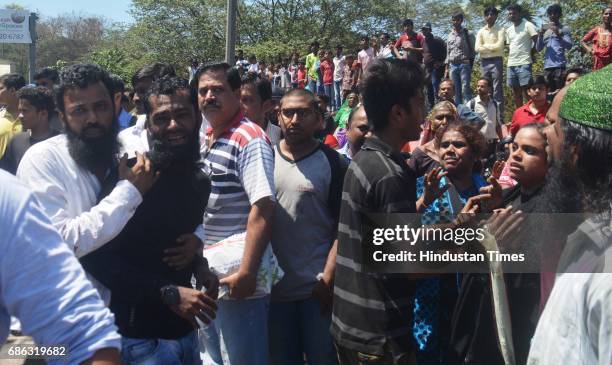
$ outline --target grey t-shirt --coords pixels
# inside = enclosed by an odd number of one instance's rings
[[[330,165],[321,148],[317,148],[314,152],[297,161],[292,161],[281,153],[279,147],[275,145],[275,161],[274,178],[276,189],[277,206],[272,231],[272,244],[274,252],[285,275],[281,281],[273,287],[272,301],[291,301],[309,298],[316,280],[316,275],[323,271],[329,251],[333,242],[335,229],[334,224],[328,205],[328,198],[332,173]]]

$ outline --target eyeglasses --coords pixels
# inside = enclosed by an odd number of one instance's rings
[[[288,119],[292,119],[296,114],[299,118],[303,118],[311,116],[314,112],[312,108],[289,108],[285,109],[281,109],[281,113],[284,117]]]

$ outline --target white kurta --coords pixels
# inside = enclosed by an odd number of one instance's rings
[[[141,194],[133,184],[126,180],[119,181],[113,190],[98,203],[98,197],[102,187],[97,178],[89,171],[79,166],[69,154],[67,136],[62,134],[46,140],[31,147],[25,154],[18,168],[17,176],[34,191],[44,211],[67,244],[73,249],[77,257],[82,257],[107,243],[118,235],[132,216],[142,200]],[[100,292],[104,299],[108,299],[108,293],[105,288]],[[103,288],[99,283],[93,282],[98,289]]]

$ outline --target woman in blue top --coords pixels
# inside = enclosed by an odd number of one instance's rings
[[[475,168],[486,147],[484,136],[476,129],[464,123],[451,123],[437,130],[434,145],[439,155],[442,166],[435,168],[417,180],[417,211],[422,214],[422,224],[429,225],[453,222],[471,197],[479,195],[481,189],[488,184]],[[418,283],[414,299],[413,319],[414,317],[413,332],[417,350],[417,364],[447,364],[446,354],[450,337],[450,318],[458,293],[459,275],[451,274],[422,280]]]

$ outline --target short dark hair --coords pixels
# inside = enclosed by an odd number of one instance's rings
[[[491,5],[491,6],[486,7],[483,12],[485,16],[489,15],[490,14],[497,15],[499,14],[499,10],[494,6]]]
[[[121,77],[115,74],[109,74],[109,76],[113,84],[112,94],[113,93],[114,94],[119,92],[123,93],[125,90],[125,84]]]
[[[422,88],[424,84],[424,75],[419,65],[412,61],[394,59],[390,60],[384,59],[376,59],[369,66],[359,87],[359,89],[363,97],[363,102],[366,112],[375,130],[383,130],[388,124],[388,117],[392,107],[397,104],[401,105],[405,110],[410,110],[410,101]]]
[[[35,73],[33,78],[34,80],[47,79],[51,80],[54,84],[58,83],[59,81],[59,75],[58,71],[52,68],[46,67],[45,67]]]
[[[143,103],[147,116],[152,112],[152,107],[150,101],[151,96],[166,95],[175,95],[178,90],[185,90],[189,92],[190,101],[196,112],[198,111],[197,98],[197,94],[195,90],[190,87],[189,83],[186,79],[172,75],[166,75],[154,81],[148,90],[144,99]]]
[[[269,80],[260,77],[253,73],[247,73],[242,76],[241,82],[241,86],[249,85],[253,85],[257,93],[260,98],[262,103],[268,100],[272,100],[272,86]]]
[[[405,19],[402,24],[402,27],[410,26],[414,26],[413,20],[411,19]]]
[[[331,99],[328,95],[324,94],[319,94],[321,95],[317,95],[318,100],[322,101],[327,104],[329,104],[331,100]]]
[[[451,84],[453,88],[454,91],[455,87],[454,82],[452,79],[448,78],[443,78],[442,80],[441,78],[439,85],[441,85],[441,84],[446,82]]]
[[[241,77],[239,72],[236,68],[230,67],[230,65],[224,62],[210,62],[201,66],[197,69],[195,74],[191,82],[191,87],[197,90],[199,80],[204,73],[209,72],[214,72],[221,71],[225,73],[226,77],[232,91],[239,89],[241,85]]]
[[[560,5],[558,4],[555,4],[551,5],[547,8],[546,13],[548,15],[555,14],[562,15],[562,9]]]
[[[389,33],[385,32],[383,32],[379,35],[384,36],[389,39],[390,37]]]
[[[17,93],[18,100],[19,99],[27,100],[37,111],[46,110],[50,119],[55,113],[55,105],[52,92],[48,89],[44,87],[38,86],[28,86],[20,89]]]
[[[172,65],[166,63],[156,62],[151,64],[144,66],[137,71],[132,77],[131,81],[133,86],[138,82],[143,79],[149,78],[155,80],[166,75],[176,76],[175,69]]]
[[[314,109],[319,111],[317,98],[315,94],[308,90],[304,89],[296,88],[298,89],[292,89],[286,93],[285,94],[281,99],[279,105],[282,105],[283,100],[286,98],[294,96],[303,97],[309,99],[309,103],[313,109]]]
[[[22,88],[26,85],[26,82],[23,76],[19,74],[15,73],[11,73],[0,76],[0,83],[2,83],[6,89],[13,89],[16,91]]]
[[[454,12],[451,17],[453,19],[462,19],[462,20],[464,19],[464,15],[463,12],[459,11],[455,12]]]
[[[568,69],[565,71],[563,79],[566,80],[568,75],[572,73],[575,73],[581,76],[585,74],[584,70],[580,67],[575,67]]]
[[[515,11],[519,13],[520,14],[522,14],[522,8],[519,4],[515,3],[510,5],[507,7],[508,12],[513,11]]]
[[[529,80],[527,87],[529,88],[535,85],[548,85],[548,82],[547,82],[545,77],[541,74],[534,74]]]
[[[362,35],[360,38],[360,40],[365,40],[369,42],[370,38],[370,37],[366,35]]]
[[[491,87],[492,83],[492,80],[489,78],[485,76],[483,76],[479,78],[478,77],[477,82],[478,82],[482,80],[486,81],[487,82],[487,86],[490,87]]]
[[[90,64],[74,64],[63,69],[60,74],[59,84],[56,86],[55,93],[56,105],[59,111],[65,112],[64,97],[66,90],[75,88],[84,89],[100,82],[104,85],[108,92],[110,99],[114,107],[114,101],[112,96],[113,84],[107,72],[98,65]]]

